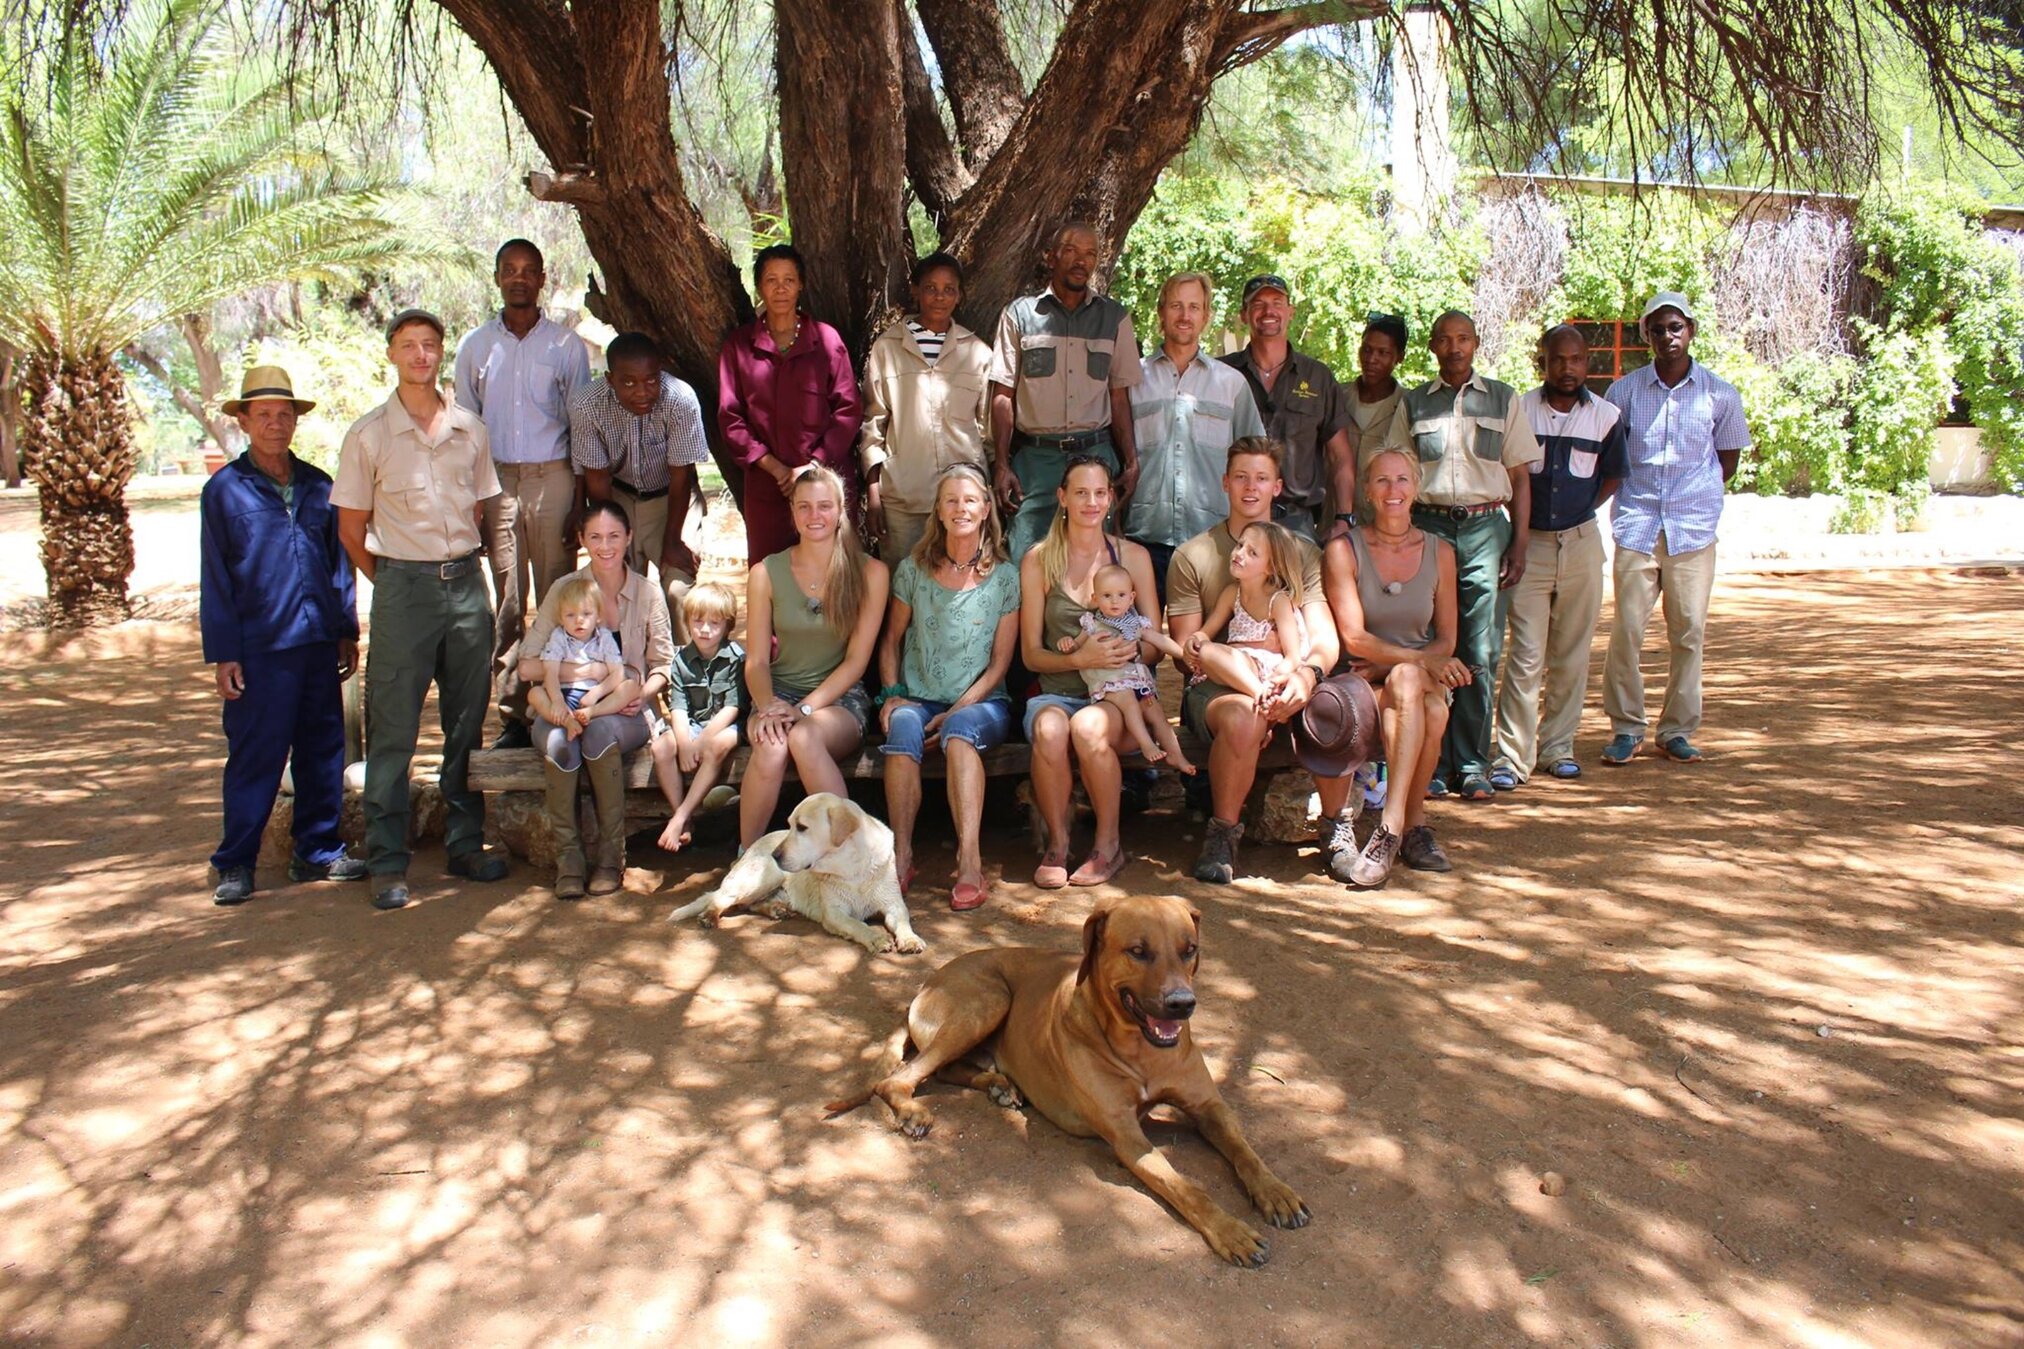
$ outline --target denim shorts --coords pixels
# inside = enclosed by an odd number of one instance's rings
[[[1002,745],[1011,731],[1012,717],[1009,700],[996,698],[967,706],[951,714],[938,730],[944,749],[950,740],[961,740],[970,744],[981,754]],[[886,737],[880,748],[884,755],[903,755],[919,763],[925,750],[923,729],[927,721],[948,710],[950,704],[926,700],[913,700],[893,710]]]
[[[1022,729],[1025,739],[1030,743],[1033,737],[1033,727],[1038,714],[1051,707],[1060,709],[1071,718],[1079,711],[1091,704],[1092,698],[1044,693],[1040,693],[1029,699],[1025,705]]]

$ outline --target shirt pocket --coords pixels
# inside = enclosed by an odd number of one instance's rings
[[[383,490],[395,499],[400,510],[425,518],[431,512],[433,481],[428,471],[421,467],[391,471],[383,482]]]
[[[1428,463],[1438,461],[1444,454],[1449,421],[1446,417],[1413,422],[1411,434],[1421,461]]]
[[[1476,457],[1491,463],[1501,462],[1505,435],[1505,420],[1501,418],[1479,418],[1476,423],[1473,449]]]
[[[534,401],[540,412],[552,419],[561,417],[564,413],[564,392],[557,364],[536,362],[533,367],[531,381]]]
[[[1087,375],[1093,382],[1107,382],[1112,364],[1112,350],[1109,344],[1092,344],[1086,348],[1085,354]]]
[[[1023,348],[1021,353],[1020,372],[1024,378],[1039,380],[1053,377],[1057,368],[1057,349],[1051,345],[1031,345]]]
[[[1569,459],[1569,472],[1572,477],[1583,479],[1591,479],[1595,477],[1600,455],[1594,451],[1572,450]]]

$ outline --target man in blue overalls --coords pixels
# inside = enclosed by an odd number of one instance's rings
[[[256,890],[254,867],[286,764],[292,762],[295,796],[290,881],[364,879],[365,862],[346,854],[338,831],[343,788],[344,732],[341,684],[358,665],[354,578],[339,541],[329,475],[289,452],[298,419],[315,404],[295,397],[288,372],[276,366],[257,366],[244,373],[241,395],[222,406],[249,437],[250,448],[207,481],[201,497],[201,624],[204,660],[215,665],[228,751],[223,779],[224,833],[211,862],[217,871],[216,904],[237,906]]]

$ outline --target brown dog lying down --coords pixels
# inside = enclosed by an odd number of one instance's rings
[[[1295,1229],[1308,1223],[1310,1212],[1290,1188],[1274,1176],[1250,1146],[1190,1039],[1188,1020],[1197,1003],[1191,985],[1198,961],[1199,912],[1176,898],[1140,896],[1102,904],[1084,924],[1082,956],[1025,947],[970,952],[939,968],[912,1002],[905,1027],[893,1036],[873,1082],[855,1096],[829,1104],[831,1114],[847,1112],[877,1096],[891,1106],[902,1133],[923,1138],[933,1124],[931,1110],[913,1094],[930,1076],[988,1092],[1000,1105],[1016,1107],[1022,1096],[1065,1133],[1105,1139],[1127,1168],[1204,1236],[1217,1255],[1236,1264],[1262,1266],[1270,1254],[1265,1239],[1178,1172],[1143,1133],[1142,1120],[1151,1107],[1168,1103],[1188,1113],[1204,1137],[1228,1159],[1256,1206],[1272,1226]],[[909,1040],[917,1055],[900,1066]]]

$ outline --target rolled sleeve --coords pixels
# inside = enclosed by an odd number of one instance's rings
[[[1008,306],[1000,315],[988,375],[989,382],[1009,388],[1016,387],[1021,345],[1019,327]]]
[[[1129,389],[1138,386],[1143,378],[1143,367],[1138,343],[1130,317],[1128,312],[1120,317],[1112,356],[1108,384],[1111,389]]]
[[[1524,416],[1515,399],[1512,402],[1512,413],[1507,418],[1503,442],[1502,462],[1507,468],[1537,464],[1543,460],[1544,454],[1531,425],[1529,417]]]

